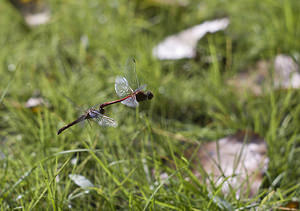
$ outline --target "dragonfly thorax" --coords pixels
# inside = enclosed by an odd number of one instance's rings
[[[88,113],[89,117],[91,118],[95,118],[99,115],[98,111],[94,110],[90,110]]]

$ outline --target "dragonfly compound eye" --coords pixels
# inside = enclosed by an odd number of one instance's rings
[[[148,101],[149,100],[151,100],[154,96],[152,92],[151,91],[147,91],[146,93]]]

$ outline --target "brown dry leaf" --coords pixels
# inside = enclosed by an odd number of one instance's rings
[[[292,58],[286,55],[277,55],[274,60],[273,66],[272,62],[264,60],[258,61],[254,67],[249,69],[246,71],[238,74],[233,78],[228,80],[228,84],[236,88],[240,93],[249,92],[255,95],[262,95],[264,91],[270,91],[272,88],[272,79],[273,81],[273,85],[275,89],[279,89],[300,88],[300,79],[299,66],[294,62]]]
[[[266,170],[268,165],[267,148],[266,142],[256,134],[249,132],[239,132],[232,136],[226,137],[214,142],[211,142],[203,145],[197,153],[197,156],[192,160],[193,170],[194,174],[200,179],[201,175],[198,170],[201,168],[207,173],[208,178],[218,185],[222,184],[222,191],[225,193],[229,193],[232,188],[237,191],[236,197],[241,197],[252,196],[256,194],[262,182],[263,174]],[[187,151],[186,157],[190,156],[190,151]],[[207,182],[209,184],[208,179]]]
[[[292,201],[288,202],[284,207],[278,207],[278,210],[289,211],[294,211],[299,210],[299,202],[297,201]]]

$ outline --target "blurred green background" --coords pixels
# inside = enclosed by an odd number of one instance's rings
[[[295,89],[273,90],[256,96],[248,92],[241,94],[226,82],[238,73],[254,66],[260,60],[273,61],[277,54],[288,54],[299,64],[300,54],[300,0],[266,0],[222,1],[214,0],[192,1],[116,0],[60,1],[52,0],[47,3],[51,9],[51,20],[46,24],[32,28],[26,26],[20,13],[7,1],[2,1],[0,7],[0,144],[0,210],[14,209],[89,210],[232,210],[249,206],[263,210],[282,204],[291,199],[299,199],[298,179],[300,175],[299,165],[300,121],[299,91]],[[236,199],[234,189],[231,194],[223,195],[218,186],[211,190],[193,176],[193,166],[183,157],[186,149],[233,134],[239,130],[249,130],[260,134],[268,144],[269,167],[260,194],[252,199]],[[135,58],[138,77],[155,95],[151,101],[143,102],[137,111],[120,104],[106,108],[107,115],[118,121],[118,128],[102,128],[95,124],[77,125],[57,136],[56,132],[59,128],[75,119],[93,105],[117,99],[114,89],[115,77],[123,73],[130,58]],[[207,35],[197,43],[197,57],[192,59],[161,61],[152,56],[152,49],[167,36],[208,20],[225,17],[231,19],[227,30]],[[80,174],[88,178],[96,186],[91,191],[82,190],[69,179],[68,174]],[[34,109],[25,108],[26,101],[35,95],[43,98],[47,103]],[[162,184],[158,176],[165,171],[170,177],[167,185]],[[175,169],[165,164],[166,159],[175,164]],[[74,166],[71,162],[75,157],[78,161]],[[187,175],[193,180],[185,181]]]

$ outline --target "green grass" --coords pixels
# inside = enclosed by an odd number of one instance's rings
[[[226,80],[236,73],[246,69],[260,59],[272,59],[279,53],[288,54],[299,60],[300,46],[300,0],[257,1],[249,0],[232,2],[226,1],[193,1],[187,7],[164,6],[146,1],[109,0],[105,1],[51,1],[52,11],[52,18],[49,24],[33,29],[26,28],[17,12],[5,1],[0,6],[0,79],[0,154],[0,193],[0,209],[68,210],[70,206],[75,210],[204,210],[266,209],[281,206],[293,198],[299,200],[300,148],[300,94],[298,90],[272,91],[258,97],[250,95],[240,96],[235,89],[226,84]],[[184,158],[184,151],[193,144],[199,145],[234,133],[239,130],[251,130],[264,137],[268,145],[269,167],[265,177],[264,184],[257,196],[251,199],[244,198],[236,199],[234,191],[226,195],[222,194],[220,185],[210,189],[195,178],[188,159]],[[81,114],[77,107],[87,108],[106,101],[116,99],[113,86],[116,75],[122,74],[129,58],[135,58],[138,76],[155,95],[151,102],[141,103],[140,109],[136,111],[121,105],[115,105],[105,111],[120,124],[117,128],[102,128],[93,123],[82,128],[78,124],[57,137],[56,132],[61,126],[72,121]],[[226,16],[232,20],[227,31],[209,35],[199,42],[198,49],[201,55],[197,60],[159,61],[152,57],[151,52],[153,47],[166,36],[207,20]],[[96,186],[86,193],[70,180],[68,174],[82,174]],[[49,103],[49,107],[42,107],[35,111],[25,108],[24,103],[37,92]],[[175,164],[175,169],[165,164],[162,158],[167,158]],[[169,176],[167,181],[161,181],[158,176],[166,171]],[[176,134],[195,143],[182,142],[176,138]],[[82,37],[88,37],[88,47],[83,44]],[[80,161],[75,165],[70,164],[74,157]],[[207,64],[206,57],[211,57],[213,62]],[[9,71],[10,64],[15,65],[15,70]]]

